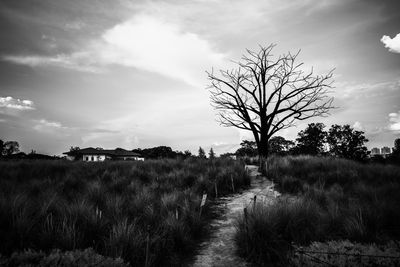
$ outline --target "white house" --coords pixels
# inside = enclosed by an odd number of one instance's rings
[[[86,148],[68,152],[64,152],[63,154],[67,155],[67,159],[72,160],[90,161],[91,162],[110,160],[135,160],[144,161],[144,157],[139,154],[138,153],[119,148],[113,150],[99,149],[90,147]]]

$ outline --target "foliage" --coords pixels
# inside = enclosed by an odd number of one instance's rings
[[[269,152],[272,154],[276,154],[281,155],[288,153],[294,146],[295,145],[293,141],[287,140],[284,138],[280,136],[275,136],[271,138],[268,143],[269,148]]]
[[[61,266],[71,266],[82,267],[86,266],[113,267],[128,267],[129,265],[125,263],[121,258],[116,258],[116,259],[105,257],[96,253],[91,247],[84,250],[78,250],[63,252],[58,249],[53,250],[47,255],[44,253],[30,250],[26,250],[22,252],[15,252],[9,257],[0,257],[0,266],[36,266],[40,267]]]
[[[324,130],[325,126],[323,123],[312,123],[307,125],[307,129],[303,130],[298,133],[298,138],[296,139],[297,143],[296,147],[294,149],[294,154],[321,155],[324,151],[324,145],[326,138],[327,134]]]
[[[253,258],[260,265],[276,261],[286,264],[293,248],[292,244],[307,246],[316,241],[321,242],[348,239],[352,242],[385,244],[390,241],[400,239],[400,197],[398,193],[400,189],[400,168],[395,166],[374,164],[368,165],[344,159],[306,156],[288,156],[284,157],[272,157],[268,159],[268,170],[267,177],[273,180],[280,191],[297,195],[287,198],[283,198],[270,205],[261,204],[248,212],[247,225],[243,216],[239,219],[237,239],[244,256]]]
[[[209,155],[209,159],[214,159],[215,158],[215,154],[212,147],[211,149],[210,147]]]
[[[257,147],[256,142],[253,141],[243,140],[240,144],[241,147],[235,152],[236,155],[242,157],[255,157],[257,154]]]
[[[138,153],[147,159],[153,159],[172,158],[176,158],[180,156],[186,159],[187,155],[187,154],[177,151],[173,151],[171,147],[165,146],[159,146],[157,147],[141,149],[134,149],[131,151]]]
[[[319,266],[323,267],[328,265],[335,266],[347,266],[351,267],[366,266],[400,266],[400,250],[397,242],[392,241],[384,245],[354,243],[347,240],[341,241],[313,242],[308,246],[303,247],[299,246],[294,246],[294,254],[290,260],[290,266]],[[307,250],[307,254],[303,252]]]
[[[207,202],[199,218],[199,207],[202,192],[207,191],[210,201],[215,197],[214,185],[218,186],[218,195],[222,196],[232,192],[231,177],[237,189],[249,185],[249,178],[242,163],[228,159],[216,159],[212,161],[195,158],[183,159],[148,160],[143,162],[100,162],[96,163],[61,161],[38,161],[0,162],[0,253],[7,257],[13,253],[31,248],[48,253],[55,248],[65,251],[85,249],[91,247],[97,253],[106,257],[120,258],[134,266],[143,266],[145,261],[147,237],[149,241],[149,261],[151,266],[174,266],[182,264],[182,259],[193,252],[197,240],[203,236],[206,231],[206,223],[213,215],[208,207],[213,203]]]
[[[201,147],[199,147],[198,153],[198,157],[201,158],[205,159],[206,157],[206,155],[204,149]]]
[[[3,142],[5,141],[0,140],[0,156],[10,156],[15,153],[19,152],[19,143],[16,141],[9,141]]]
[[[369,140],[364,136],[364,132],[355,130],[349,125],[342,125],[344,126],[336,125],[332,125],[329,131],[326,139],[328,144],[330,148],[330,154],[339,157],[361,161],[366,159],[368,155],[368,151],[364,144]]]

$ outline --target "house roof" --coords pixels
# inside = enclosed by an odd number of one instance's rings
[[[85,154],[88,155],[106,155],[115,157],[119,157],[136,156],[141,157],[141,155],[135,152],[134,152],[119,148],[113,150],[107,149],[98,149],[91,147],[87,148],[86,148],[74,151],[64,152],[63,154],[69,155],[72,156]]]

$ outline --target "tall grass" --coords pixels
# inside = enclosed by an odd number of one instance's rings
[[[267,164],[268,168],[267,177],[275,182],[279,191],[295,195],[288,200],[284,198],[269,206],[258,206],[248,212],[247,220],[243,217],[238,220],[237,240],[243,256],[248,257],[261,264],[273,262],[285,262],[292,249],[292,244],[301,245],[307,245],[314,241],[345,240],[362,243],[370,243],[385,244],[391,240],[400,240],[400,193],[400,168],[395,166],[374,164],[368,165],[342,159],[304,156],[275,157],[269,158]]]
[[[219,195],[231,193],[231,178],[237,188],[249,185],[249,178],[244,170],[242,163],[228,159],[208,161],[199,159],[175,160],[164,159],[141,162],[110,162],[94,163],[55,161],[19,162],[0,162],[0,253],[6,255],[29,248],[49,252],[56,248],[64,251],[91,248],[102,255],[109,257],[120,257],[133,266],[143,266],[146,258],[146,247],[148,247],[148,263],[152,266],[179,265],[184,257],[193,251],[197,240],[205,234],[207,221],[212,215],[207,208],[203,209],[202,218],[199,217],[199,206],[202,193],[206,192],[211,200],[215,197],[215,184],[217,184]]]

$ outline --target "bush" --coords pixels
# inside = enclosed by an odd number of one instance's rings
[[[43,267],[58,266],[75,267],[84,266],[115,267],[128,267],[129,265],[124,262],[121,258],[116,258],[116,259],[105,257],[96,253],[92,248],[90,248],[83,250],[78,250],[62,252],[56,249],[52,251],[47,255],[44,253],[31,250],[27,250],[19,253],[14,253],[8,258],[0,256],[0,266],[34,266]]]
[[[97,163],[54,161],[16,162],[0,162],[0,253],[9,257],[13,252],[34,248],[48,253],[55,248],[65,251],[73,251],[92,247],[95,252],[106,257],[116,258],[120,257],[133,266],[144,266],[147,240],[149,240],[149,262],[151,266],[168,265],[178,265],[195,249],[195,243],[205,234],[207,222],[215,215],[208,208],[215,195],[214,185],[217,184],[219,197],[232,192],[231,178],[236,188],[248,186],[250,181],[242,162],[226,159],[215,159],[211,161],[200,159],[166,159],[164,160],[150,160],[143,162],[101,162]],[[198,217],[202,192],[208,193],[208,202],[203,210],[202,217]]]
[[[293,243],[297,245],[308,245],[312,242],[349,239],[351,242],[385,244],[394,240],[400,240],[400,197],[398,193],[400,189],[400,168],[395,166],[374,164],[368,165],[342,159],[305,156],[272,157],[267,160],[268,171],[267,176],[273,180],[281,191],[292,194],[297,194],[294,202],[278,201],[268,206],[258,207],[248,212],[247,225],[242,218],[238,220],[237,244],[243,249],[242,255],[254,259],[257,263],[266,264],[271,261],[287,263]]]

